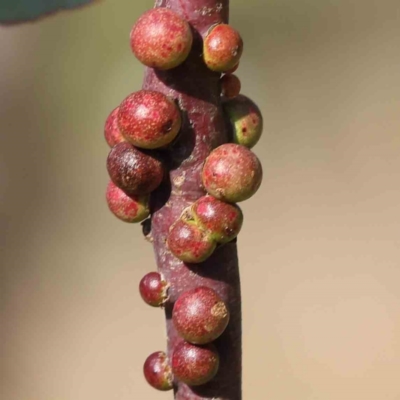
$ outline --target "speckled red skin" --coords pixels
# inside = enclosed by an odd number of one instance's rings
[[[106,192],[106,198],[109,209],[116,217],[125,222],[133,223],[142,221],[148,217],[150,213],[149,208],[149,195],[141,195],[137,196],[133,195],[128,195],[111,181],[108,184]]]
[[[186,342],[182,342],[176,346],[173,353],[171,363],[174,378],[187,384],[187,385],[196,386],[205,384],[214,378],[218,371],[219,365],[219,355],[214,345],[210,344],[202,346],[197,346]]]
[[[220,81],[221,85],[221,95],[229,99],[234,98],[239,95],[241,88],[241,83],[239,79],[236,75],[232,74],[225,74],[221,79]]]
[[[213,27],[204,40],[203,53],[204,62],[205,62],[208,68],[214,71],[221,72],[229,71],[237,65],[243,52],[243,40],[238,32],[228,24],[221,24]]]
[[[226,243],[234,239],[239,233],[243,223],[243,214],[240,208],[236,204],[232,204],[221,201],[212,196],[203,196],[195,202],[191,208],[192,215],[197,224],[210,233],[210,237],[218,243]]]
[[[183,292],[202,286],[211,287],[225,301],[231,314],[229,323],[223,335],[214,342],[220,357],[220,367],[217,376],[205,385],[191,387],[180,381],[176,381],[174,387],[174,400],[242,400],[241,381],[241,357],[242,353],[240,281],[238,267],[237,246],[234,240],[220,247],[205,261],[200,264],[188,264],[175,257],[168,249],[167,240],[170,228],[179,217],[184,209],[206,193],[201,186],[201,173],[204,161],[212,149],[228,141],[227,128],[222,111],[219,80],[220,76],[206,67],[201,57],[203,45],[201,38],[205,36],[211,26],[228,22],[229,0],[156,0],[156,6],[169,8],[188,20],[193,28],[194,35],[193,50],[186,61],[176,68],[166,71],[161,71],[150,68],[146,69],[143,89],[157,90],[177,100],[183,116],[181,132],[172,145],[164,152],[170,156],[171,164],[169,171],[170,185],[161,185],[151,197],[154,202],[150,236],[154,247],[158,268],[163,277],[171,285],[168,292],[170,298],[165,307],[167,332],[167,354],[171,358],[175,346],[183,340],[175,329],[171,316],[171,306]]]
[[[210,238],[206,232],[193,223],[179,219],[172,227],[168,236],[168,246],[171,252],[180,260],[189,263],[200,263],[204,261],[212,254],[216,247],[215,241]]]
[[[240,95],[235,98],[224,102],[223,107],[224,111],[227,116],[230,123],[231,133],[233,142],[247,147],[248,148],[252,148],[260,139],[263,129],[263,118],[260,110],[256,104],[249,98],[243,95]]]
[[[261,185],[262,177],[262,169],[261,164],[255,154],[245,147],[237,144],[232,144],[228,143],[220,146],[216,149],[207,157],[202,174],[203,184],[208,193],[221,200],[233,203],[243,201],[254,195]]]
[[[167,290],[169,286],[167,282],[162,279],[161,275],[157,272],[150,272],[144,276],[140,282],[139,287],[139,291],[141,296],[145,303],[153,307],[159,307],[165,304],[168,298]]]
[[[110,152],[107,159],[107,167],[111,180],[120,188],[125,192],[130,194],[141,195],[148,194],[158,187],[163,179],[164,171],[161,161],[149,154],[145,153],[126,142],[122,142],[113,147]]]
[[[203,286],[191,290],[183,293],[175,303],[173,310],[173,320],[175,327],[180,335],[187,341],[194,344],[206,344],[211,342],[218,338],[224,331],[228,324],[229,320],[229,312],[225,303],[213,289]]]
[[[104,129],[104,133],[105,139],[107,143],[111,148],[115,146],[115,145],[124,141],[125,141],[125,139],[122,135],[118,126],[117,116],[118,114],[119,107],[117,107],[111,112],[106,120]]]
[[[175,103],[161,92],[141,90],[130,95],[120,104],[118,115],[118,125],[121,132],[126,140],[137,147],[145,149],[154,149],[166,146],[176,138],[181,126],[181,118],[179,110]]]
[[[157,351],[159,352],[152,353],[146,360],[143,367],[143,371],[146,381],[154,388],[161,391],[167,391],[173,389],[173,378],[170,365],[167,357],[165,353],[161,351]]]
[[[157,8],[148,11],[141,16],[132,29],[130,37],[131,48],[136,57],[146,66],[164,70],[173,68],[185,61],[191,49],[193,38],[189,24],[182,18],[171,10],[164,8]]]

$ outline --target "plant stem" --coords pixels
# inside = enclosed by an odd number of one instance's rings
[[[176,99],[183,114],[183,123],[180,136],[169,151],[162,154],[169,169],[169,178],[153,196],[153,208],[151,232],[159,271],[170,285],[170,301],[166,309],[166,316],[168,339],[167,354],[171,355],[176,344],[181,340],[172,324],[171,315],[173,304],[182,292],[200,286],[206,286],[215,290],[223,299],[229,307],[231,318],[227,329],[215,343],[220,354],[221,360],[218,374],[210,383],[197,387],[190,387],[178,381],[175,390],[175,400],[241,400],[241,310],[240,287],[236,243],[232,242],[218,248],[207,261],[196,265],[185,264],[172,255],[166,247],[166,240],[170,227],[179,217],[183,209],[205,194],[201,184],[201,170],[204,161],[212,149],[228,141],[221,106],[219,80],[220,74],[209,71],[202,61],[202,39],[213,24],[224,22],[228,22],[229,0],[156,0],[156,7],[167,7],[178,13],[191,23],[195,39],[192,51],[187,61],[177,68],[167,71],[146,70],[143,89],[156,90]]]

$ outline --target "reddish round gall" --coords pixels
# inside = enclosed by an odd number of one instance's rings
[[[193,39],[191,29],[187,21],[171,10],[166,8],[156,8],[146,12],[141,16],[132,29],[130,36],[130,44],[133,52],[140,62],[149,67],[165,70],[173,68],[185,61],[191,49]]]
[[[203,346],[197,346],[186,342],[182,342],[175,347],[172,357],[171,362],[172,371],[176,379],[183,382],[188,385],[195,386],[205,384],[215,377],[218,371],[219,363],[219,355],[214,345],[210,344]]]
[[[167,241],[169,249],[176,257],[185,262],[190,263],[199,263],[204,261],[212,254],[216,247],[215,241],[210,238],[207,233],[191,222],[189,222],[179,219],[172,227],[169,233]]]
[[[218,147],[210,153],[205,162],[202,173],[202,179],[204,187],[209,194],[221,200],[233,203],[243,201],[254,195],[261,185],[262,177],[262,169],[261,164],[255,154],[245,147],[237,144],[228,143]]]
[[[187,341],[194,344],[207,344],[218,338],[224,331],[229,321],[229,312],[225,303],[214,290],[204,286],[201,286],[182,294],[174,304],[173,313],[173,323],[178,333]]]
[[[236,75],[230,74],[226,74],[220,79],[221,89],[221,95],[229,99],[234,98],[239,95],[241,88],[241,83],[239,79]]]
[[[123,101],[119,107],[118,118],[119,129],[126,140],[137,147],[147,149],[153,149],[166,146],[177,136],[181,126],[181,117],[179,109],[173,101],[163,94],[159,92],[146,90],[141,90],[130,95]]]
[[[159,186],[163,178],[164,170],[161,162],[153,156],[143,152],[126,142],[122,142],[113,147],[108,156],[107,161],[107,167],[111,180],[126,193],[138,195],[148,194]]]
[[[198,225],[209,232],[211,238],[215,240],[218,243],[226,243],[234,239],[239,234],[243,221],[243,214],[240,208],[236,204],[232,204],[221,201],[212,196],[203,196],[194,203],[191,209],[193,217],[197,224]]]
[[[125,222],[133,223],[142,221],[148,217],[150,212],[149,209],[149,195],[128,195],[114,184],[111,180],[107,187],[106,194],[106,198],[109,209],[116,217]]]
[[[151,306],[155,307],[159,307],[163,305],[167,301],[168,297],[167,291],[169,286],[166,281],[163,280],[161,276],[158,272],[150,272],[144,276],[140,282],[139,287],[140,294],[145,303]]]
[[[143,371],[145,378],[149,385],[158,390],[163,391],[167,391],[173,389],[173,378],[166,354],[161,351],[157,351],[159,352],[152,353],[146,360],[143,367]]]
[[[122,135],[118,126],[118,122],[117,118],[119,107],[117,107],[111,112],[106,120],[104,129],[104,133],[105,139],[107,143],[110,147],[114,147],[117,144],[126,140],[124,138]]]
[[[203,49],[203,55],[204,61],[208,68],[214,71],[221,72],[232,70],[239,62],[243,49],[243,42],[239,33],[229,25],[225,24],[219,24],[212,28],[204,40]]]
[[[240,95],[235,98],[224,102],[223,105],[223,109],[229,120],[231,126],[232,138],[233,142],[247,147],[252,148],[259,140],[261,136],[263,128],[263,120],[262,115],[257,105],[249,98],[243,95]]]

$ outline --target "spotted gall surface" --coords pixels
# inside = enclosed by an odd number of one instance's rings
[[[130,40],[131,48],[136,57],[146,66],[164,70],[173,68],[185,61],[191,49],[193,39],[191,29],[187,22],[174,12],[166,8],[157,8],[148,11],[141,16],[132,29],[130,36]]]
[[[263,118],[260,110],[256,104],[249,98],[243,95],[240,95],[235,98],[224,102],[223,107],[224,112],[228,118],[230,125],[232,140],[235,143],[251,148],[256,145],[260,138],[263,130]]]
[[[149,195],[128,195],[111,181],[108,184],[106,192],[106,199],[109,209],[116,217],[125,222],[133,223],[142,221],[148,217],[150,213],[149,208]]]
[[[210,195],[199,198],[191,207],[191,213],[197,224],[210,233],[210,237],[219,243],[226,243],[234,239],[239,233],[243,223],[243,214],[240,208],[236,204],[232,204],[221,201]]]
[[[122,135],[118,126],[118,122],[117,118],[119,107],[116,107],[110,114],[107,118],[105,123],[104,132],[105,139],[107,143],[111,148],[115,146],[117,144],[121,142],[125,141],[125,139]]]
[[[211,30],[204,40],[203,51],[203,59],[208,68],[217,72],[223,72],[231,70],[239,63],[243,50],[243,40],[238,32],[228,24],[220,24],[211,29]]]
[[[203,168],[202,175],[203,184],[208,193],[221,200],[233,203],[243,201],[254,195],[261,185],[262,177],[262,169],[261,164],[255,154],[245,147],[237,144],[228,143],[220,146],[211,152],[207,158]]]
[[[181,126],[181,118],[179,109],[173,101],[163,94],[159,92],[146,90],[141,90],[128,96],[120,105],[118,115],[118,125],[121,132],[125,139],[132,144],[140,148],[147,149],[153,149],[163,147],[169,144],[177,135]]]
[[[158,351],[159,352],[152,353],[146,360],[143,367],[143,371],[146,381],[154,388],[161,391],[167,391],[173,389],[173,378],[171,370],[167,356],[164,352]]]
[[[161,275],[157,272],[150,272],[143,277],[139,284],[139,291],[141,296],[145,303],[151,306],[155,307],[159,307],[163,305],[167,301],[168,297],[167,291],[169,286],[167,282],[162,279]]]
[[[188,263],[199,263],[204,261],[212,254],[216,247],[215,241],[210,238],[208,234],[193,223],[179,219],[172,227],[169,233],[167,241],[170,251],[179,259]]]
[[[182,342],[176,346],[173,353],[171,363],[172,369],[175,379],[182,381],[188,385],[195,386],[202,385],[214,378],[218,371],[219,365],[219,355],[214,345],[210,344],[202,346],[197,346],[186,342]]]
[[[174,305],[173,312],[173,320],[175,327],[180,335],[187,341],[194,344],[207,344],[218,338],[224,331],[229,321],[229,312],[224,302],[215,291],[205,286],[202,286],[186,292],[181,295]]]

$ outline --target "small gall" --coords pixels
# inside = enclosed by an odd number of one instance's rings
[[[229,121],[231,130],[232,140],[235,143],[251,148],[259,141],[263,130],[263,118],[259,108],[251,99],[243,95],[240,95],[233,99],[223,102],[223,110]]]
[[[221,201],[212,196],[203,196],[194,203],[191,208],[191,214],[198,225],[209,232],[211,238],[215,240],[218,243],[227,243],[234,239],[239,233],[243,223],[243,214],[240,208],[236,204],[232,204]]]
[[[166,354],[161,351],[157,351],[159,352],[152,353],[146,360],[144,364],[143,369],[144,376],[149,385],[158,390],[163,391],[167,391],[173,389],[173,377]]]
[[[239,79],[236,75],[230,74],[226,74],[220,79],[221,91],[221,95],[229,99],[237,97],[239,95],[241,88],[241,83]]]
[[[207,233],[192,222],[179,219],[172,227],[169,233],[167,241],[170,251],[179,259],[188,263],[199,263],[204,261],[212,254],[216,247],[215,241],[211,239]]]
[[[174,304],[173,313],[172,317],[174,325],[178,333],[187,341],[194,344],[206,344],[211,342],[218,338],[224,331],[229,321],[229,312],[225,303],[214,290],[204,286],[201,286],[183,293]]]
[[[197,346],[183,341],[175,347],[172,357],[171,362],[172,371],[176,379],[188,385],[193,386],[203,385],[213,379],[218,372],[219,364],[219,355],[214,345],[210,344],[202,346]]]
[[[132,29],[130,36],[130,44],[133,52],[140,62],[149,67],[164,70],[172,69],[183,63],[189,54],[192,46],[193,38],[190,26],[187,21],[171,10],[166,8],[155,8],[148,11],[141,16]]]
[[[141,195],[148,194],[157,188],[163,179],[164,171],[161,161],[157,159],[153,156],[138,149],[126,142],[122,142],[113,147],[110,152],[107,159],[107,169],[110,177],[114,184],[125,192],[129,194]]]
[[[150,213],[149,208],[149,195],[128,195],[111,181],[110,181],[107,187],[106,194],[106,198],[109,209],[116,217],[125,222],[133,223],[142,221],[148,217]]]
[[[255,194],[261,185],[262,177],[262,169],[260,161],[255,154],[245,147],[237,144],[228,143],[220,146],[213,150],[207,158],[202,171],[202,179],[204,187],[209,194],[223,201],[234,203],[246,200]]]
[[[177,135],[181,126],[181,117],[180,112],[177,106],[173,101],[163,94],[159,92],[147,90],[141,90],[130,95],[123,101],[119,107],[118,118],[118,125],[121,132],[125,139],[132,144],[137,147],[145,149],[154,149],[167,146]]]
[[[243,42],[239,33],[228,24],[219,24],[212,28],[204,40],[203,47],[203,59],[208,68],[217,72],[223,72],[231,70],[238,64],[243,50]]]
[[[139,291],[141,296],[145,303],[153,307],[158,307],[163,306],[168,299],[168,293],[167,295],[169,285],[162,279],[161,275],[157,272],[150,272],[144,276],[140,282],[139,287]]]

